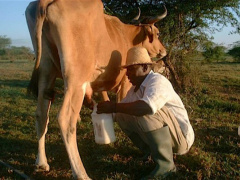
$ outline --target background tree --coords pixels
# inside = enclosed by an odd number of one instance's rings
[[[167,48],[168,54],[165,60],[166,65],[168,66],[172,76],[172,81],[177,89],[185,90],[187,85],[191,80],[189,72],[191,72],[189,63],[193,60],[192,56],[201,48],[203,44],[211,38],[208,34],[220,30],[225,26],[230,25],[236,28],[236,31],[231,33],[240,33],[240,26],[239,22],[240,14],[240,0],[224,0],[220,1],[198,0],[193,1],[191,0],[161,0],[163,1],[155,0],[121,0],[117,1],[111,0],[104,0],[105,10],[110,14],[118,16],[123,22],[129,22],[138,12],[137,7],[140,7],[142,16],[161,14],[163,10],[163,5],[165,5],[168,11],[168,14],[166,18],[156,24],[159,28],[161,34],[160,39]]]
[[[33,59],[33,52],[30,48],[22,46],[21,47],[11,46],[9,54],[10,52],[11,56],[16,58],[17,59]]]
[[[0,35],[0,49],[4,49],[8,48],[11,44],[11,39],[4,35],[5,36]]]
[[[13,61],[17,59],[33,59],[33,52],[30,48],[22,46],[22,47],[11,46],[11,39],[5,36],[0,36],[0,60],[9,60]]]
[[[222,61],[226,59],[226,47],[222,46],[216,45],[213,43],[209,43],[203,48],[204,50],[202,54],[205,59],[205,61],[209,63],[215,61],[217,62]]]
[[[1,36],[0,34],[0,55],[5,55],[6,53],[6,48],[8,48],[11,44],[11,39],[6,37],[7,36]]]

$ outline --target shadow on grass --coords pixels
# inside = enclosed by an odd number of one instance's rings
[[[37,142],[35,141],[18,139],[6,138],[0,138],[0,159],[14,168],[25,173],[28,176],[33,179],[40,179],[68,179],[71,175],[69,171],[70,171],[70,167],[66,151],[63,143],[46,143],[46,150],[49,164],[54,168],[48,172],[35,173],[35,163],[37,151]],[[8,170],[3,168],[0,170],[0,174],[7,174]],[[20,177],[19,175],[15,174],[16,178]]]
[[[32,155],[34,151],[37,147],[35,142],[34,144],[32,141],[8,138],[5,137],[5,138],[0,137],[0,159],[4,162],[8,164],[14,168],[21,171],[22,171],[29,175],[28,171],[29,173],[32,169],[33,170],[34,159],[33,159]],[[1,171],[4,170],[3,168],[0,172],[3,173],[5,173]]]
[[[62,139],[59,139],[54,142],[46,142],[46,150],[49,166],[50,164],[50,172],[40,172],[36,173],[34,170],[37,151],[37,140],[25,140],[12,138],[4,138],[0,137],[0,159],[4,162],[8,164],[18,170],[23,172],[28,176],[33,179],[37,180],[60,179],[72,179],[71,169],[67,153],[64,145]],[[127,179],[139,179],[142,175],[141,171],[144,171],[143,167],[148,167],[135,162],[133,159],[134,155],[136,157],[133,150],[127,147],[122,147],[118,148],[112,145],[99,145],[95,143],[93,137],[90,136],[90,138],[82,139],[82,136],[78,141],[78,145],[80,154],[85,168],[89,176],[94,179],[106,179],[109,177],[112,179],[119,179],[115,178],[117,173],[122,177],[126,174],[130,174]],[[4,174],[6,179],[8,172],[8,168],[1,168],[0,174]],[[15,174],[13,179],[22,179],[19,175]],[[10,176],[11,178],[13,174]]]
[[[203,149],[208,152],[216,153],[220,154],[231,153],[238,155],[239,151],[238,142],[239,142],[239,138],[237,134],[237,128],[234,128],[234,130],[232,130],[226,127],[221,127],[215,128],[211,127],[207,127],[203,129],[198,129],[196,132],[196,138],[198,134],[199,135],[198,138],[200,138],[203,143],[205,145]]]
[[[135,160],[143,155],[139,151],[131,147],[127,146],[119,146],[118,141],[110,145],[99,145],[95,143],[93,139],[89,139],[84,141],[80,146],[80,152],[83,158],[83,163],[90,177],[94,179],[127,179],[136,180],[148,174],[154,167],[153,161],[145,165],[142,161]],[[85,149],[89,149],[89,151],[83,150]]]
[[[19,64],[33,62],[30,60],[19,60],[15,59],[17,60],[0,60],[0,64]]]
[[[29,84],[29,80],[0,80],[0,85],[2,86],[17,87],[23,88],[27,88],[28,84]]]
[[[229,65],[236,64],[240,64],[240,62],[232,61],[234,62],[229,62],[225,61],[227,62],[224,61],[222,62],[212,62],[212,64],[220,64]]]

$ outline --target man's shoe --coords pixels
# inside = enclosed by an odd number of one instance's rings
[[[173,161],[172,141],[168,126],[165,126],[165,127],[152,131],[146,133],[146,138],[147,136],[149,146],[151,151],[151,155],[156,164],[156,165],[155,169],[145,178],[152,179],[162,179],[166,177],[170,174],[177,171]]]
[[[144,156],[139,158],[139,160],[144,161],[148,161],[150,156],[150,150],[148,146],[141,138],[137,133],[131,133],[133,134],[129,135],[129,137],[133,143],[144,155]]]
[[[149,174],[149,175],[141,179],[142,180],[162,180],[166,178],[175,173],[176,173],[176,167],[173,168],[173,169],[169,171],[164,173],[164,174],[157,176]]]

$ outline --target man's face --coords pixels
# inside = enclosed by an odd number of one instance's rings
[[[143,69],[143,65],[132,65],[130,66],[129,66],[126,68],[127,70],[126,74],[129,80],[134,86],[139,85],[142,83],[142,78],[145,74]]]

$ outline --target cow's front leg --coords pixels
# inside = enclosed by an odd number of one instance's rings
[[[109,97],[107,93],[107,91],[102,91],[101,93],[103,101],[110,101]]]
[[[119,102],[126,96],[128,91],[131,87],[132,86],[126,75],[126,73],[123,77],[122,81],[121,82],[121,87],[119,92],[118,90],[117,97],[117,102]]]
[[[78,151],[76,133],[76,127],[77,121],[82,104],[85,92],[86,86],[87,85],[83,85],[82,87],[77,86],[73,84],[68,84],[67,90],[66,90],[62,107],[61,108],[59,113],[58,120],[60,127],[63,140],[68,154],[73,175],[75,179],[85,179],[83,180],[89,179],[82,162]]]

